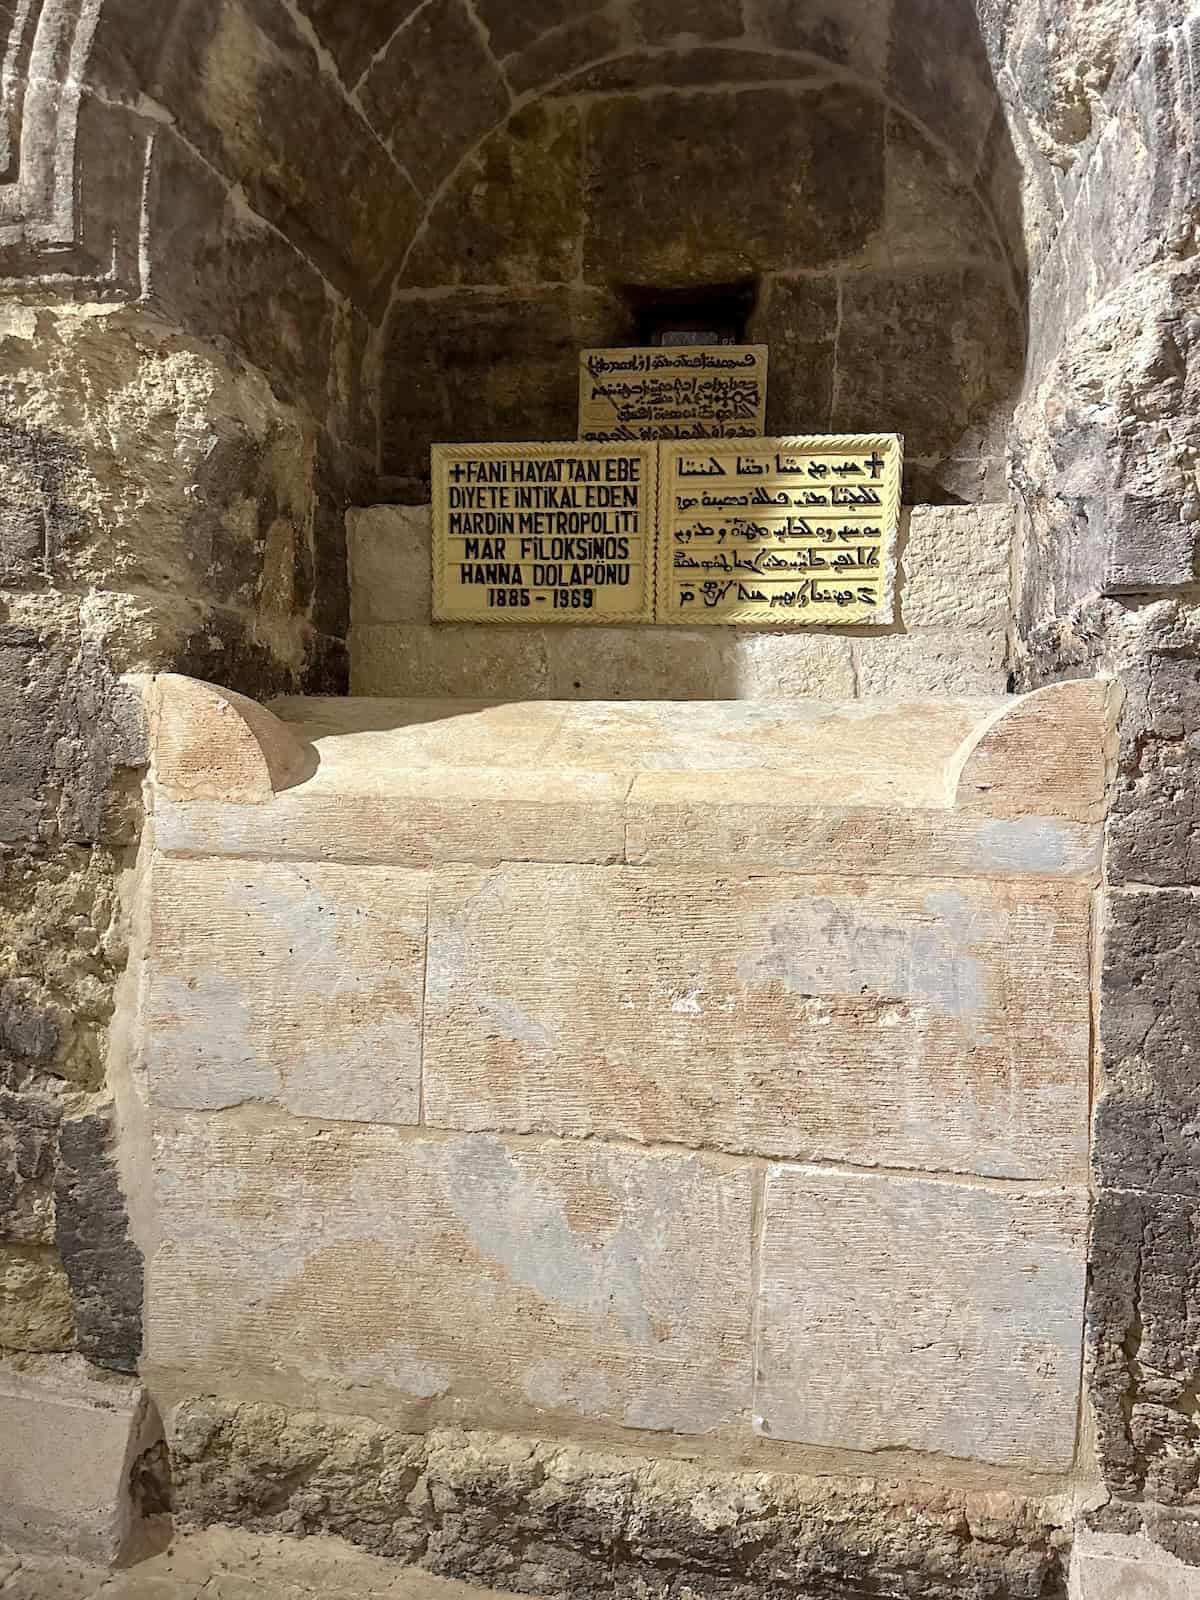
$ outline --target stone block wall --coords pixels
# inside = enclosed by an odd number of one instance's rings
[[[384,696],[544,699],[836,699],[1001,694],[1009,687],[1013,650],[1013,513],[1003,505],[906,508],[899,535],[898,621],[894,627],[774,632],[738,628],[480,626],[432,623],[430,508],[384,505],[352,510],[346,518],[351,590],[351,692]]]
[[[1193,1563],[1200,1559],[1195,1383],[1200,1369],[1194,1268],[1195,1022],[1179,976],[1194,967],[1196,863],[1191,824],[1196,777],[1197,583],[1195,284],[1196,13],[1192,5],[1162,3],[1081,8],[1048,31],[1046,7],[1019,4],[996,18],[990,40],[1001,84],[1012,83],[1010,126],[1022,161],[1030,278],[1030,363],[1014,436],[1013,467],[1026,565],[1018,676],[1023,684],[1107,671],[1126,688],[1118,772],[1106,857],[1110,889],[1104,933],[1099,1076],[1092,1163],[1097,1195],[1092,1245],[1088,1359],[1098,1468],[1110,1501],[1091,1518],[1109,1539],[1143,1534]]]
[[[487,1555],[438,1483],[438,1451],[496,1496],[508,1463],[540,1459],[529,1436],[581,1444],[578,1520],[545,1535],[536,1592],[560,1589],[580,1544],[621,1538],[651,1456],[696,1456],[719,1501],[754,1473],[764,1512],[805,1491],[806,1473],[837,1473],[823,1516],[869,1460],[883,1562],[927,1572],[927,1535],[896,1523],[888,1486],[917,1477],[970,1507],[959,1583],[988,1538],[1015,1594],[1047,1580],[1077,1449],[1086,1232],[1092,929],[1113,709],[1104,685],[1068,685],[1020,700],[934,700],[907,706],[474,706],[467,702],[278,701],[282,723],[208,686],[164,676],[151,685],[152,797],[134,914],[136,1022],[113,1070],[131,1140],[123,1153],[148,1274],[143,1379],[170,1426],[184,1515],[328,1530],[446,1571],[502,1581],[521,1540],[507,1529]],[[625,1452],[626,1489],[594,1533],[606,1449]],[[718,1562],[744,1562],[745,1511],[731,1511],[713,1548]],[[280,1500],[246,1478],[255,1451],[288,1481]],[[696,1471],[658,1490],[690,1526]],[[323,1491],[326,1452],[344,1456],[348,1499]],[[772,1524],[762,1559],[787,1560]],[[982,1532],[985,1503],[1003,1526]]]

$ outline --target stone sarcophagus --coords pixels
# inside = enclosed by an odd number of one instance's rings
[[[148,1261],[146,1378],[162,1406],[202,1393],[382,1416],[417,1431],[437,1422],[619,1440],[683,1436],[688,1449],[774,1463],[828,1451],[911,1452],[1039,1473],[1069,1470],[1076,1447],[1087,1214],[1093,925],[1109,755],[1110,686],[1068,682],[1022,698],[881,704],[597,704],[293,700],[265,709],[184,678],[149,683],[154,757],[138,891],[137,1020],[128,1043],[128,1106],[148,1128],[140,1230]]]

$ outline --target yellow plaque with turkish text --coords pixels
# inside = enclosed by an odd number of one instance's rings
[[[621,445],[521,443],[434,446],[432,454],[433,514],[433,617],[441,621],[589,624],[647,622],[653,619],[657,455],[654,444]]]
[[[761,436],[765,423],[768,347],[719,345],[583,350],[580,356],[579,438],[589,442],[621,442]]]
[[[901,491],[902,439],[897,435],[825,436],[661,444],[659,462],[657,621],[682,624],[751,624],[776,628],[884,624],[894,621],[895,555]]]

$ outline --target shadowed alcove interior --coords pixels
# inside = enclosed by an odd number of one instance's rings
[[[581,345],[629,342],[638,332],[626,285],[650,291],[749,281],[755,299],[745,336],[772,346],[769,430],[888,429],[906,434],[909,501],[1004,499],[1003,448],[1023,367],[1026,269],[1014,153],[973,8],[962,0],[897,0],[897,5],[686,4],[478,4],[457,0],[336,7],[317,0],[213,7],[191,0],[140,26],[136,60],[119,10],[102,12],[94,55],[109,91],[132,88],[167,114],[153,131],[147,194],[150,299],[199,333],[228,339],[317,423],[326,423],[330,392],[342,391],[340,468],[379,472],[373,497],[423,498],[431,441],[574,437],[575,357]],[[335,588],[336,553],[318,549],[325,589]]]

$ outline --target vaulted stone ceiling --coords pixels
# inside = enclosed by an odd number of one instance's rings
[[[203,189],[208,175],[237,186],[246,204],[293,241],[333,285],[366,313],[375,314],[425,217],[463,162],[498,124],[548,92],[622,81],[635,90],[661,83],[769,82],[792,78],[812,66],[874,87],[953,155],[964,176],[993,191],[997,211],[1007,207],[1006,135],[988,56],[1003,45],[999,20],[984,34],[968,0],[641,0],[367,0],[351,6],[336,0],[188,0],[147,8],[132,0],[109,0],[100,15],[88,76],[109,105],[109,139],[149,137],[180,149],[158,150],[152,163],[151,231],[178,228],[180,205],[155,194],[154,175],[166,173],[161,187]],[[77,0],[43,0],[45,8],[69,9]]]

